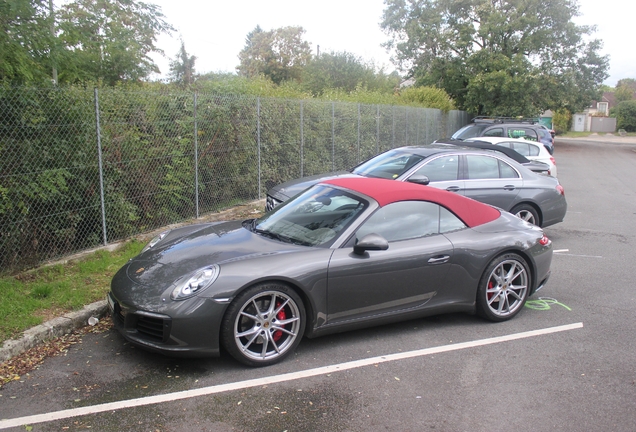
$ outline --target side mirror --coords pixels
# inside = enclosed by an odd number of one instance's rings
[[[422,185],[427,185],[431,182],[427,176],[419,174],[415,174],[413,175],[407,179],[407,182],[409,182]]]
[[[360,255],[364,255],[365,251],[376,250],[387,250],[389,246],[387,240],[383,237],[379,235],[374,233],[370,233],[358,241],[354,246],[354,253]]]

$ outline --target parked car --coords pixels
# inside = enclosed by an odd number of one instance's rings
[[[505,117],[476,117],[473,122],[456,131],[450,138],[454,140],[464,140],[472,138],[485,137],[498,137],[519,138],[542,143],[551,155],[554,151],[554,139],[546,128],[538,123],[538,119],[532,118],[528,119],[524,119]]]
[[[448,312],[476,313],[487,320],[498,322],[513,318],[522,308],[528,297],[545,285],[550,275],[552,244],[541,229],[493,207],[442,190],[406,182],[363,178],[342,178],[323,181],[258,219],[184,226],[160,235],[115,274],[107,297],[115,328],[132,344],[168,355],[219,355],[221,346],[238,361],[250,366],[264,366],[278,362],[293,352],[303,336],[314,337],[337,332]]]
[[[466,145],[470,142],[486,142],[494,145],[512,149],[526,158],[532,160],[548,165],[549,168],[547,174],[557,178],[556,159],[551,155],[543,145],[529,140],[498,137],[481,137],[460,142]]]
[[[375,177],[420,183],[454,192],[506,210],[534,224],[544,227],[558,223],[564,219],[567,209],[567,204],[563,188],[556,178],[534,173],[501,153],[490,150],[462,147],[457,145],[436,143],[429,145],[401,147],[380,154],[355,167],[350,171],[343,171],[318,175],[292,180],[271,188],[267,193],[266,210],[270,210],[316,183],[328,179],[342,177]]]

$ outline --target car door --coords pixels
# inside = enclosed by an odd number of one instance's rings
[[[449,229],[460,229],[464,227],[463,223],[447,210],[434,203],[418,201],[405,201],[390,204],[379,209],[359,227],[356,233],[346,246],[335,251],[329,264],[327,298],[328,312],[327,323],[331,324],[370,317],[424,306],[432,298],[444,290],[446,277],[453,259],[453,246],[445,236],[440,234],[440,213],[445,222],[441,224],[443,232],[449,231],[448,218],[455,218]],[[368,251],[361,255],[353,253],[353,245],[369,233],[379,234],[388,240],[388,250]]]
[[[430,186],[440,189],[463,194],[464,186],[464,180],[461,179],[460,172],[460,156],[456,154],[443,154],[443,155],[427,158],[424,163],[411,173],[408,174],[406,180],[412,176],[425,176],[429,178]]]
[[[465,183],[464,195],[475,200],[499,207],[507,211],[510,211],[520,190],[523,186],[523,179],[514,167],[495,156],[474,154],[476,155],[465,155],[465,174],[466,178]]]

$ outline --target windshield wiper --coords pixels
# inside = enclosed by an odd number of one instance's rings
[[[287,243],[299,245],[310,246],[314,246],[311,243],[289,237],[281,234],[266,230],[254,228],[252,231],[256,233],[272,239],[278,240]]]

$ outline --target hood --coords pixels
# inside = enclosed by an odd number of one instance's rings
[[[126,277],[138,285],[154,289],[158,295],[180,278],[208,265],[226,263],[230,261],[250,259],[273,254],[286,253],[298,250],[306,250],[306,247],[299,246],[281,242],[260,236],[243,227],[241,221],[234,221],[212,225],[208,224],[192,226],[193,230],[182,236],[162,241],[153,248],[132,259],[120,272],[125,271]]]
[[[312,186],[322,181],[345,177],[361,177],[348,171],[339,171],[330,173],[304,177],[288,181],[273,187],[266,193],[282,202],[283,202]]]

